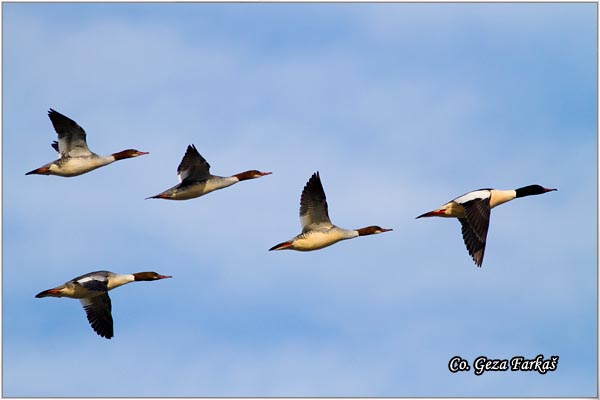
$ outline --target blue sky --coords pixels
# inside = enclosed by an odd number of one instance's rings
[[[98,4],[4,3],[3,12],[3,396],[597,396],[597,5],[592,3],[564,4],[481,3],[477,4]],[[457,221],[414,217],[466,192],[483,187],[510,189],[537,183],[559,191],[521,199],[493,210],[483,269],[476,268],[466,252]],[[90,329],[78,301],[67,299],[34,299],[36,293],[98,268],[126,274],[151,269],[174,279],[132,284],[111,292],[116,337],[108,342]],[[354,239],[313,253],[267,252],[268,248],[299,233],[298,209],[301,189],[314,171],[320,171],[333,222],[349,229],[375,224],[395,230],[382,235]],[[50,107],[71,117],[87,130],[90,149],[103,155],[133,147],[151,155],[120,162],[79,177],[66,178],[23,175],[56,157],[49,144],[57,138],[46,114]],[[143,200],[177,183],[176,168],[188,144],[194,143],[217,175],[231,175],[251,168],[274,174],[187,202]],[[447,365],[452,356],[508,359],[518,355],[533,357],[559,355],[558,370],[543,375],[533,372],[449,373]]]

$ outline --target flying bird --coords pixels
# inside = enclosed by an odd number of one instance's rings
[[[217,190],[230,186],[240,181],[258,178],[272,173],[270,172],[261,172],[257,170],[251,170],[243,172],[227,177],[217,176],[210,174],[210,165],[200,154],[193,144],[188,146],[185,154],[177,169],[177,171],[180,182],[179,184],[159,194],[146,198],[150,199],[185,200],[196,198]]]
[[[363,228],[353,230],[340,228],[332,224],[328,214],[328,207],[324,190],[320,178],[319,172],[315,172],[311,177],[303,189],[300,201],[300,218],[303,232],[292,239],[274,246],[268,250],[286,250],[309,251],[321,249],[334,244],[342,240],[351,239],[359,236],[363,236],[391,231],[393,229],[387,229],[376,226],[370,226]]]
[[[517,198],[533,195],[537,195],[558,190],[545,188],[539,185],[530,185],[513,190],[481,189],[470,192],[454,199],[440,207],[432,211],[420,215],[415,218],[430,217],[438,217],[457,218],[461,224],[463,239],[469,253],[478,267],[481,267],[483,261],[491,209],[497,206]]]
[[[73,177],[86,173],[119,160],[150,154],[147,152],[143,152],[133,149],[129,149],[106,156],[101,156],[90,151],[86,142],[86,132],[74,121],[60,113],[50,108],[48,114],[50,119],[58,136],[58,141],[53,141],[52,146],[59,154],[60,158],[41,167],[26,173],[26,175],[36,174],[39,175],[53,175],[65,177]]]
[[[88,321],[95,332],[102,337],[110,339],[114,336],[113,329],[113,321],[111,311],[111,300],[107,292],[125,284],[137,281],[153,281],[172,277],[170,276],[161,275],[155,272],[140,272],[132,274],[118,274],[108,271],[96,271],[75,278],[58,287],[40,292],[35,296],[36,298],[49,297],[66,297],[79,299],[86,313]]]

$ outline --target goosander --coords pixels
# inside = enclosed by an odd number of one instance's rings
[[[227,187],[244,180],[259,178],[263,176],[271,174],[271,172],[261,172],[257,170],[251,170],[243,172],[227,177],[216,176],[210,174],[210,165],[200,154],[193,144],[188,146],[185,154],[177,169],[180,184],[177,185],[159,194],[146,198],[148,199],[186,200],[199,197],[214,191]]]
[[[440,207],[434,210],[421,215],[415,218],[430,217],[442,217],[457,218],[461,224],[463,239],[469,253],[478,267],[482,266],[489,223],[491,209],[497,206],[517,198],[533,195],[537,195],[558,190],[545,188],[539,185],[530,185],[513,190],[481,189],[470,192],[454,199]]]
[[[88,321],[95,332],[102,337],[109,339],[113,338],[113,321],[111,311],[111,301],[108,295],[108,291],[128,283],[136,281],[153,281],[172,277],[170,276],[161,275],[155,272],[140,272],[132,274],[118,274],[108,271],[95,271],[75,278],[58,287],[40,292],[35,296],[36,298],[49,297],[66,297],[79,299],[86,313]]]
[[[60,113],[50,108],[48,114],[50,119],[58,136],[58,141],[54,141],[51,145],[59,153],[59,159],[45,165],[29,172],[26,175],[36,174],[41,175],[55,175],[65,177],[71,177],[81,175],[119,160],[145,155],[150,153],[131,149],[126,150],[106,156],[101,156],[90,151],[86,142],[86,132],[74,121]]]
[[[286,250],[309,251],[321,249],[334,244],[342,240],[351,239],[356,237],[392,231],[394,229],[387,229],[376,226],[370,226],[354,230],[340,228],[332,224],[328,214],[328,206],[326,200],[326,196],[321,182],[319,172],[315,172],[311,177],[305,186],[302,192],[300,202],[300,217],[302,228],[302,233],[290,240],[276,245],[268,250]]]

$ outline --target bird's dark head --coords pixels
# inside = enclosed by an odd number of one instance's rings
[[[555,191],[558,189],[551,189],[543,187],[539,185],[530,185],[528,186],[522,187],[515,190],[516,192],[516,197],[518,198],[533,195],[537,195],[546,193],[551,191]]]

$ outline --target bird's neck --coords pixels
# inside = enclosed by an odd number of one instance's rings
[[[512,200],[516,198],[517,194],[515,190],[499,190],[493,189],[491,191],[490,204],[490,208],[493,208],[497,206]]]
[[[130,274],[116,274],[109,278],[109,279],[107,287],[109,291],[110,290],[115,288],[126,284],[135,281],[135,279],[134,275]]]

